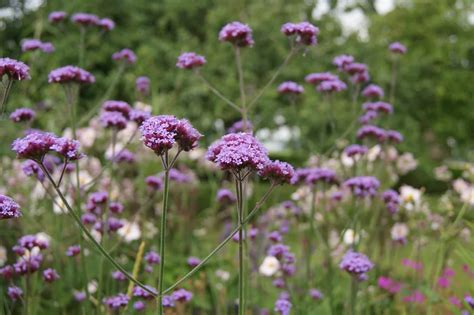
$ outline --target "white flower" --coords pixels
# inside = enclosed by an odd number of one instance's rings
[[[376,145],[374,146],[368,150],[367,157],[368,160],[372,162],[376,160],[380,154],[382,150],[380,145]]]
[[[259,273],[263,275],[268,277],[272,276],[277,272],[279,271],[280,267],[280,263],[276,257],[272,256],[267,256],[262,263],[259,268]]]
[[[355,235],[354,230],[350,229],[347,229],[344,234],[343,239],[344,243],[348,245],[351,245],[355,243],[353,242],[358,242],[359,240],[359,235]]]
[[[418,210],[420,209],[421,201],[422,191],[411,186],[405,185],[404,185],[400,187],[400,196],[401,202],[405,209],[409,211]]]
[[[469,204],[470,205],[474,205],[474,188],[473,186],[469,186],[469,187],[461,192],[461,200],[465,203]]]
[[[344,151],[341,155],[341,162],[343,166],[348,167],[352,167],[354,164],[355,160],[359,159],[361,157],[356,156],[352,157],[349,157]]]
[[[5,247],[4,246],[0,246],[0,267],[4,265],[6,263],[7,259],[7,251]]]
[[[462,179],[455,179],[453,183],[453,188],[458,194],[462,194],[463,191],[469,188],[469,184],[464,180]]]
[[[408,172],[413,170],[417,168],[418,163],[414,157],[412,153],[404,153],[398,158],[397,163],[397,168],[401,175],[408,173]]]
[[[406,239],[407,235],[408,237],[409,230],[408,226],[404,223],[395,223],[391,230],[391,234],[392,240],[398,241]]]
[[[442,166],[436,167],[434,171],[435,177],[437,179],[441,181],[448,181],[452,178],[452,174],[449,170],[447,166],[443,165]]]
[[[95,294],[93,293],[97,292],[98,284],[96,280],[92,280],[88,283],[87,287],[88,291],[91,294]]]
[[[43,232],[41,232],[36,234],[36,238],[40,241],[45,243],[49,245],[51,241],[51,237],[47,234]]]
[[[67,209],[65,204],[60,197],[56,197],[53,204],[53,212],[56,214],[63,214],[67,213]],[[69,204],[71,205],[72,204],[72,200],[70,196],[66,196],[65,198],[68,203]]]
[[[224,270],[220,269],[218,269],[217,271],[216,269],[215,275],[220,279],[225,282],[226,281],[228,281],[230,277],[230,273]]]
[[[139,225],[135,222],[130,222],[126,220],[122,220],[123,224],[123,227],[118,230],[117,233],[128,243],[137,240],[141,238],[141,231]]]
[[[151,239],[155,237],[155,236],[158,232],[158,230],[155,225],[151,222],[145,222],[144,225],[144,236],[147,238]]]

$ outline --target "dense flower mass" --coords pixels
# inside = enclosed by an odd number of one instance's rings
[[[137,58],[135,54],[131,49],[126,48],[116,52],[112,55],[112,59],[115,61],[122,61],[128,64],[134,64],[137,60]]]
[[[0,77],[7,75],[10,80],[18,80],[18,81],[30,79],[29,68],[25,63],[9,58],[0,58]]]
[[[281,28],[281,32],[287,36],[295,36],[295,42],[305,45],[317,45],[317,38],[316,38],[319,33],[319,28],[315,26],[308,22],[301,22],[299,23],[285,23]]]
[[[23,122],[29,122],[33,120],[35,118],[36,114],[32,109],[26,108],[19,108],[10,114],[10,120],[16,123]]]
[[[66,160],[70,161],[74,161],[82,158],[84,155],[79,151],[80,145],[79,141],[70,139],[64,137],[60,137],[55,139],[54,143],[50,146],[50,150],[54,151],[63,156]]]
[[[0,194],[0,220],[13,218],[17,218],[21,216],[20,206],[12,199],[10,197],[3,195]]]
[[[209,160],[215,163],[223,170],[239,171],[247,168],[253,171],[261,171],[269,161],[267,150],[263,146],[255,137],[247,133],[231,133],[224,136],[209,147],[206,157]]]
[[[129,301],[129,297],[125,294],[120,293],[118,295],[105,298],[103,302],[105,305],[111,309],[116,310],[127,306]]]
[[[247,25],[240,22],[235,21],[230,23],[226,25],[220,30],[219,35],[219,40],[224,42],[229,42],[236,46],[241,47],[253,46],[254,42],[252,35],[252,29]]]
[[[275,161],[271,161],[266,164],[258,173],[261,177],[268,179],[274,183],[279,184],[290,183],[294,175],[294,169],[289,163],[283,162],[277,160]]]
[[[177,67],[183,69],[192,69],[197,68],[203,66],[206,62],[206,61],[205,57],[197,54],[193,52],[185,52],[179,56],[176,65]]]
[[[344,270],[353,275],[359,276],[368,272],[375,266],[369,259],[366,255],[349,250],[343,257],[339,265],[340,269]]]
[[[142,140],[145,146],[153,150],[156,154],[160,155],[173,147],[173,145],[178,144],[179,149],[185,151],[189,151],[196,147],[199,140],[202,136],[197,130],[193,128],[187,120],[183,119],[180,120],[173,116],[169,115],[163,115],[159,116],[155,116],[148,119],[139,127],[142,134]]]
[[[92,74],[85,70],[81,68],[74,66],[69,65],[64,67],[58,68],[50,72],[48,76],[48,83],[72,83],[89,84],[95,82],[95,78]]]
[[[380,183],[378,179],[372,176],[357,176],[359,177],[354,177],[347,180],[344,183],[345,186],[350,188],[355,196],[363,198],[366,197],[372,197],[376,195],[377,191],[380,186]]]
[[[295,82],[291,81],[287,81],[282,83],[278,86],[278,92],[281,94],[301,94],[305,91],[304,90],[303,86],[300,85]]]
[[[404,54],[407,52],[407,48],[402,44],[399,42],[394,42],[389,45],[389,49],[392,53],[399,54]]]

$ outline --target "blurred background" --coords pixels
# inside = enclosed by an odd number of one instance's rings
[[[51,11],[86,12],[113,19],[117,28],[106,34],[91,31],[86,34],[86,51],[83,67],[93,72],[97,79],[95,84],[81,90],[80,111],[85,113],[99,102],[117,74],[117,64],[112,61],[111,54],[123,48],[131,48],[138,56],[138,62],[126,70],[109,96],[132,103],[136,100],[135,79],[142,75],[150,76],[153,91],[147,102],[152,105],[154,113],[168,113],[187,118],[206,136],[204,141],[207,145],[240,117],[237,112],[229,111],[227,105],[215,96],[190,72],[175,68],[177,55],[185,51],[194,51],[207,57],[207,64],[202,70],[205,77],[231,99],[238,99],[239,94],[233,54],[230,46],[219,42],[217,35],[222,26],[234,19],[250,24],[254,32],[255,46],[244,51],[243,57],[246,85],[249,94],[254,93],[268,81],[274,69],[279,66],[289,51],[288,40],[279,32],[282,23],[307,20],[321,28],[317,47],[293,59],[256,105],[249,118],[259,131],[258,135],[277,158],[282,157],[300,166],[310,153],[321,153],[333,145],[343,146],[348,143],[338,138],[353,118],[343,97],[332,100],[330,110],[339,122],[334,133],[322,138],[325,126],[320,122],[326,120],[323,98],[304,82],[304,76],[311,72],[336,71],[332,63],[333,57],[344,53],[353,55],[357,61],[368,64],[372,82],[384,87],[387,93],[390,80],[391,63],[387,45],[398,40],[408,47],[408,52],[400,61],[395,106],[396,114],[389,119],[386,128],[400,130],[407,140],[399,147],[401,151],[411,150],[418,161],[419,168],[402,182],[424,186],[433,193],[445,187],[433,177],[433,168],[443,162],[474,160],[474,0],[308,0],[188,1],[174,0],[70,1],[1,1],[0,18],[1,55],[21,60],[31,65],[33,80],[16,85],[9,99],[9,108],[30,107],[46,112],[58,106],[64,106],[64,96],[60,87],[47,84],[47,74],[51,70],[67,64],[78,65],[79,28],[68,22],[60,28],[48,24],[47,17]],[[20,42],[25,38],[36,38],[54,43],[56,50],[53,54],[21,54]],[[305,85],[306,92],[293,103],[277,94],[276,87],[284,80],[292,80]],[[39,115],[37,127],[59,132],[67,123],[56,115],[61,111],[51,111],[51,115]],[[9,123],[7,128],[2,128],[1,154],[11,154],[9,144],[16,135]]]

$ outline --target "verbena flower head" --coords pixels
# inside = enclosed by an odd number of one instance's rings
[[[254,171],[261,171],[269,161],[267,150],[263,146],[255,137],[247,133],[231,133],[224,136],[209,147],[206,156],[207,159],[217,164],[222,170],[239,171],[244,169],[248,169]]]
[[[318,289],[312,288],[309,293],[310,293],[311,298],[314,300],[321,300],[323,298],[323,294]]]
[[[233,204],[237,199],[234,193],[228,189],[222,188],[218,190],[216,198],[219,203],[224,204]]]
[[[190,301],[191,300],[193,296],[192,292],[190,292],[184,289],[176,289],[171,295],[171,296],[175,302],[185,303]]]
[[[66,160],[70,161],[74,161],[83,158],[84,154],[80,152],[80,145],[79,141],[70,139],[64,137],[60,137],[55,139],[54,143],[50,146],[50,150],[54,151],[63,156]]]
[[[52,11],[48,16],[48,21],[51,23],[58,23],[64,21],[67,16],[67,13],[63,11]]]
[[[16,123],[23,122],[29,122],[33,120],[35,118],[36,114],[32,109],[26,108],[19,108],[10,114],[10,120]]]
[[[47,53],[51,53],[55,51],[55,49],[54,45],[50,42],[43,42],[41,46],[41,48],[42,52]]]
[[[186,52],[181,54],[178,58],[176,65],[178,68],[185,69],[194,69],[203,66],[206,62],[206,60],[204,56],[196,54],[197,53],[191,52]]]
[[[230,133],[234,133],[245,132],[252,133],[253,127],[252,123],[250,121],[246,120],[245,124],[243,120],[239,120],[232,124],[231,127],[228,128],[227,132]]]
[[[253,46],[254,42],[252,35],[252,29],[247,25],[240,22],[235,21],[228,24],[223,27],[219,33],[219,40],[225,42],[229,42],[236,46],[241,47]]]
[[[45,175],[44,173],[38,165],[37,163],[31,160],[26,160],[28,161],[23,162],[21,167],[25,175],[29,177],[33,176],[35,177],[41,182],[45,179]]]
[[[177,144],[180,150],[189,151],[196,147],[198,143],[198,140],[203,136],[195,129],[194,129],[188,121],[184,119],[178,120],[175,116],[167,115],[161,115],[152,117],[143,122],[140,128],[144,145],[153,150],[159,156]]]
[[[115,61],[119,61],[124,62],[128,64],[134,64],[137,60],[137,58],[135,54],[131,49],[126,48],[116,52],[112,55],[112,59]]]
[[[354,177],[347,180],[344,183],[345,186],[350,188],[355,196],[361,198],[368,197],[372,197],[376,195],[377,191],[380,186],[380,183],[378,179],[372,176],[357,176],[359,177]]]
[[[374,84],[370,84],[362,91],[362,95],[367,98],[383,98],[384,94],[384,93],[383,89],[379,86]]]
[[[8,297],[13,301],[16,301],[21,299],[23,295],[23,293],[22,289],[16,286],[10,286],[9,288],[8,286],[7,293]]]
[[[114,29],[115,27],[115,22],[109,18],[101,18],[98,24],[99,28],[100,27],[105,31],[110,31]]]
[[[50,53],[54,51],[54,47],[52,43],[46,42],[48,43],[44,43],[37,39],[24,39],[21,44],[21,48],[22,52],[26,52],[31,51],[40,50],[46,53]]]
[[[301,94],[305,91],[304,90],[303,86],[300,85],[295,82],[291,81],[287,81],[282,83],[278,86],[278,92],[281,94],[297,94],[295,95]]]
[[[0,77],[7,75],[10,80],[18,80],[18,81],[30,79],[29,68],[26,64],[20,61],[9,58],[0,58]]]
[[[374,138],[376,141],[381,142],[385,141],[386,137],[386,131],[383,129],[379,127],[371,125],[363,125],[357,132],[357,138],[359,139],[370,138]]]
[[[7,196],[3,195],[0,194],[0,220],[6,219],[17,218],[21,216],[20,206],[11,198]]]
[[[339,79],[337,78],[339,77],[329,72],[323,72],[321,73],[313,73],[309,74],[305,77],[305,81],[310,84],[317,85],[324,81],[331,81]]]
[[[142,110],[136,109],[132,109],[129,114],[129,116],[130,120],[135,122],[140,126],[143,122],[151,117],[151,116],[150,112]]]
[[[116,310],[127,306],[129,301],[129,297],[125,294],[121,293],[117,295],[105,298],[104,297],[103,303],[108,307],[113,310]]]
[[[364,71],[364,72],[357,73],[352,76],[351,77],[350,79],[353,84],[359,84],[367,82],[370,80],[370,76],[368,71]]]
[[[48,76],[48,82],[51,83],[61,83],[59,84],[68,83],[90,84],[95,82],[95,78],[92,74],[85,70],[81,68],[74,66],[70,65],[58,68],[50,72]]]
[[[346,67],[354,62],[354,57],[350,55],[346,55],[344,54],[342,55],[341,55],[334,57],[333,62],[333,64],[337,67],[339,71],[345,71]]]
[[[146,185],[153,190],[159,191],[160,190],[163,188],[163,182],[161,178],[157,176],[147,176],[145,180]]]
[[[397,144],[402,142],[403,141],[403,137],[401,133],[397,131],[393,130],[387,130],[386,133],[386,139],[389,143],[390,142]]]
[[[353,144],[348,146],[344,149],[344,153],[349,157],[359,156],[364,155],[368,152],[368,148],[366,146],[355,144]]]
[[[290,183],[294,175],[294,168],[289,163],[283,162],[277,160],[275,161],[270,161],[257,173],[262,177],[269,180],[275,184],[279,184]]]
[[[46,282],[50,283],[55,281],[59,279],[60,277],[56,270],[52,269],[53,268],[49,268],[43,271],[43,280]]]
[[[378,117],[378,113],[376,111],[370,110],[366,112],[361,116],[359,117],[358,121],[363,125],[367,125],[371,123],[372,121]]]
[[[342,81],[338,79],[334,79],[336,80],[323,81],[318,85],[317,90],[317,91],[327,93],[340,92],[346,89],[347,89],[347,84]]]
[[[380,288],[385,290],[386,291],[391,294],[394,294],[398,293],[401,289],[402,285],[401,283],[397,282],[392,279],[388,277],[381,276],[380,278],[379,276],[377,283]]]
[[[55,142],[57,138],[53,134],[42,132],[36,131],[29,134],[22,138],[16,139],[12,144],[12,150],[17,154],[17,158],[24,159],[40,160],[44,156],[49,152],[51,147]]]
[[[331,184],[337,182],[337,177],[335,171],[328,168],[300,168],[295,171],[291,181],[292,184],[300,184],[313,185],[319,182],[324,183]]]
[[[139,297],[145,299],[153,299],[154,297],[151,293],[141,287],[137,286],[134,286],[133,291],[133,296],[135,297]],[[146,286],[147,289],[153,292],[157,292],[156,289],[150,286]]]
[[[108,128],[118,130],[122,130],[126,128],[128,119],[120,112],[112,111],[103,111],[101,114],[99,119],[101,124],[104,128]]]
[[[388,114],[392,114],[393,112],[393,106],[390,104],[385,102],[379,101],[377,102],[372,102],[364,103],[363,106],[363,110],[366,111],[372,111],[384,113]]]
[[[201,260],[199,258],[192,256],[187,259],[187,262],[188,266],[193,268],[197,266],[201,263]]]
[[[397,54],[404,54],[407,52],[407,48],[402,44],[399,42],[394,42],[389,45],[389,49],[392,53]]]
[[[153,251],[150,251],[145,254],[144,258],[147,263],[147,264],[152,265],[156,264],[156,265],[160,264],[161,259],[160,258],[159,254]]]
[[[73,257],[79,255],[81,251],[81,249],[80,245],[73,245],[69,247],[68,248],[66,251],[66,256],[71,257]]]
[[[40,267],[43,260],[43,256],[40,254],[36,254],[34,255],[30,255],[28,259],[24,259],[20,260],[16,263],[13,266],[14,269],[16,274],[21,275],[25,275],[32,274],[39,270]]]
[[[367,65],[360,63],[356,63],[355,62],[348,64],[344,69],[344,71],[351,75],[360,74],[366,72],[367,72]]]
[[[375,266],[369,259],[366,255],[356,252],[349,250],[343,257],[339,265],[339,268],[346,271],[352,275],[361,276],[359,275],[365,274],[371,270]]]
[[[146,308],[146,304],[142,301],[136,301],[133,305],[134,310],[138,311],[142,311]]]
[[[317,35],[320,33],[319,28],[308,22],[301,22],[299,23],[285,23],[281,28],[281,32],[287,36],[295,36],[295,42],[299,44],[306,45],[317,45]]]
[[[93,14],[85,13],[83,13],[79,12],[81,13],[76,13],[72,15],[71,20],[74,23],[83,26],[95,26],[99,25],[100,20],[99,17]]]
[[[141,94],[146,95],[149,93],[150,87],[150,80],[148,77],[144,76],[141,76],[136,79],[136,87],[137,91]]]
[[[171,295],[164,295],[162,299],[162,304],[164,308],[168,308],[175,307],[175,302]]]
[[[465,296],[464,300],[473,310],[474,308],[474,297],[473,297],[469,295],[468,295],[466,296]]]
[[[280,298],[275,302],[275,306],[274,308],[275,312],[276,312],[281,315],[289,315],[292,307],[292,304],[288,299]]]
[[[34,247],[38,247],[40,249],[45,249],[49,247],[49,243],[45,240],[41,238],[36,235],[24,235],[18,240],[17,245],[23,248],[30,250],[34,248]]]
[[[127,102],[115,100],[107,100],[102,104],[102,108],[104,111],[111,112],[120,112],[124,116],[128,118],[131,110],[132,110],[130,106]]]

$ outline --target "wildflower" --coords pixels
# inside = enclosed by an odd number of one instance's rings
[[[305,91],[304,90],[303,86],[300,85],[295,82],[291,81],[287,81],[282,83],[278,86],[278,92],[281,94],[294,94],[296,95],[301,94]]]
[[[85,155],[79,151],[80,145],[79,141],[70,139],[63,137],[59,137],[61,138],[56,138],[50,148],[51,151],[54,151],[63,156],[66,161],[73,161],[81,159]]]
[[[346,89],[347,89],[347,85],[342,81],[338,79],[333,80],[323,81],[322,81],[317,88],[317,91],[322,92],[329,93],[336,92],[340,92]]]
[[[359,122],[363,125],[367,125],[373,120],[377,118],[378,114],[376,111],[375,111],[370,110],[366,112],[361,116],[359,118]]]
[[[163,307],[168,308],[173,307],[175,306],[175,302],[173,298],[169,295],[164,295],[162,299],[162,303]]]
[[[468,295],[466,296],[465,296],[464,300],[473,310],[474,308],[474,297],[473,297],[469,295]]]
[[[102,105],[102,109],[107,112],[117,112],[121,113],[124,117],[129,118],[130,111],[132,110],[129,104],[123,101],[113,100],[106,100]]]
[[[17,218],[21,216],[22,214],[20,210],[20,207],[14,200],[7,196],[3,195],[0,194],[0,220],[6,219]]]
[[[403,244],[405,243],[409,232],[408,226],[406,224],[402,223],[395,223],[392,228],[390,232],[391,234],[392,240],[399,242]]]
[[[103,111],[101,114],[99,119],[101,124],[104,128],[108,128],[113,129],[118,131],[121,130],[125,129],[127,125],[127,119],[122,113],[114,111]]]
[[[99,25],[100,20],[98,16],[92,14],[86,13],[74,13],[71,18],[72,22],[81,26],[95,26]]]
[[[114,217],[109,217],[107,221],[107,225],[109,233],[110,232],[115,232],[124,226],[123,222],[119,219]]]
[[[383,98],[384,94],[384,93],[383,89],[379,86],[374,84],[371,84],[362,90],[362,95],[366,98]]]
[[[279,184],[290,183],[294,175],[294,168],[290,164],[276,160],[277,161],[271,161],[266,164],[261,170],[257,173],[263,178],[269,179],[273,184]]]
[[[301,44],[309,46],[317,44],[317,40],[316,36],[320,33],[319,28],[315,26],[308,22],[302,22],[298,23],[286,23],[281,27],[281,31],[284,35],[289,36],[295,36],[295,41],[297,44]]]
[[[197,54],[193,52],[185,52],[180,55],[176,64],[177,67],[183,69],[193,69],[198,68],[202,66],[206,63],[206,61],[205,57]]]
[[[37,254],[35,255],[31,255],[26,259],[22,259],[13,265],[14,271],[15,269],[15,274],[22,275],[32,274],[38,270],[39,270],[41,264],[43,260],[43,256],[41,254]]]
[[[97,218],[94,214],[90,213],[87,213],[82,215],[81,220],[83,224],[90,225],[95,224],[97,222]]]
[[[363,125],[357,132],[357,138],[360,139],[369,138],[373,138],[378,141],[381,142],[385,141],[386,137],[386,133],[385,130],[379,127],[371,125]]]
[[[73,245],[69,247],[68,248],[66,251],[66,256],[71,257],[73,257],[79,255],[81,250],[81,246],[79,245]]]
[[[20,61],[15,60],[10,58],[0,58],[0,77],[7,75],[10,80],[18,80],[18,81],[30,79],[29,68],[27,65]]]
[[[346,67],[354,62],[354,57],[349,55],[339,55],[341,56],[336,56],[333,60],[333,64],[338,67],[338,70],[341,71],[345,71]]]
[[[192,299],[193,295],[192,293],[184,289],[176,289],[171,295],[174,301],[184,303],[188,302]]]
[[[130,120],[135,122],[140,126],[145,120],[149,119],[151,115],[150,112],[142,110],[134,109],[132,109],[129,114],[129,116]]]
[[[311,298],[314,300],[321,300],[323,297],[323,295],[318,289],[312,288],[309,293]]]
[[[403,175],[417,168],[418,163],[416,159],[414,157],[412,153],[408,152],[407,152],[403,154],[397,159],[396,166],[398,171]]]
[[[404,54],[407,52],[407,48],[402,44],[399,42],[394,42],[389,45],[389,49],[392,53],[397,54]]]
[[[193,268],[200,264],[201,262],[201,260],[199,258],[195,257],[189,257],[187,260],[187,264],[192,268]]]
[[[236,21],[227,24],[220,30],[219,35],[219,40],[223,42],[229,42],[238,47],[242,47],[253,46],[254,42],[252,35],[252,29],[247,25]]]
[[[21,122],[29,122],[33,120],[35,118],[36,114],[34,111],[28,108],[19,108],[10,114],[10,120],[16,123]]]
[[[61,83],[59,84],[69,83],[90,84],[95,82],[95,78],[92,74],[85,70],[81,68],[74,66],[69,65],[67,66],[61,67],[51,71],[48,76],[48,82],[51,83]]]
[[[449,287],[450,287],[450,279],[444,276],[438,277],[437,284],[440,288],[445,289]]]
[[[411,292],[413,293],[403,298],[403,302],[410,303],[424,304],[426,298],[425,297],[423,293],[417,290],[413,292]]]
[[[121,293],[117,295],[105,298],[104,297],[103,303],[108,307],[111,309],[115,310],[127,306],[129,301],[129,297],[125,294]]]
[[[338,80],[338,76],[335,75],[329,72],[323,72],[321,73],[312,73],[308,75],[305,77],[305,81],[310,84],[317,85],[324,81],[331,81]]]
[[[52,11],[48,16],[48,21],[51,23],[57,23],[61,22],[66,18],[67,14],[66,12],[62,11]]]
[[[0,269],[0,277],[4,279],[6,281],[10,280],[13,276],[15,272],[14,267],[10,265],[8,265]]]
[[[387,130],[386,133],[386,139],[388,142],[397,143],[395,144],[402,142],[403,140],[403,136],[398,131],[392,130]]]
[[[146,305],[143,301],[137,301],[133,304],[133,308],[137,311],[141,311],[145,309]]]
[[[55,281],[59,279],[60,277],[56,270],[52,269],[53,268],[49,268],[43,271],[43,277],[44,281],[50,283]]]
[[[50,53],[54,51],[54,47],[51,42],[46,42],[44,43],[37,39],[24,39],[21,44],[21,48],[22,52],[26,52],[31,51],[40,50],[46,53]]]
[[[224,204],[233,204],[236,200],[237,199],[233,192],[227,189],[222,188],[218,190],[216,198],[219,203]]]
[[[276,257],[272,256],[266,256],[259,268],[259,273],[263,275],[268,277],[272,276],[277,273],[280,269],[280,263],[278,259]]]
[[[392,214],[393,214],[397,212],[400,204],[400,197],[398,193],[394,190],[390,189],[382,193],[382,200],[383,200],[388,211]]]
[[[282,242],[282,238],[281,234],[277,231],[272,231],[274,232],[269,233],[267,237],[269,240],[275,243],[279,243]]]
[[[134,286],[133,291],[133,295],[134,297],[138,297],[146,299],[153,299],[153,295],[151,293],[144,289],[138,286]],[[156,289],[150,286],[146,286],[147,288],[148,289],[153,292],[156,292]]]
[[[250,121],[245,121],[239,120],[232,124],[232,126],[228,128],[227,133],[236,133],[243,132],[252,133],[253,126],[252,125]]]
[[[339,265],[340,269],[344,270],[352,275],[359,276],[368,272],[375,266],[369,259],[366,255],[349,250],[343,257]]]
[[[415,210],[419,210],[421,205],[421,201],[422,191],[413,187],[406,185],[404,185],[400,187],[400,197],[401,203],[406,210],[411,211]]]
[[[148,119],[139,127],[142,134],[142,140],[145,146],[153,150],[157,155],[161,155],[166,151],[172,148],[174,144],[178,144],[179,149],[185,151],[189,151],[196,147],[199,139],[203,136],[195,129],[194,129],[188,121],[184,119],[179,120],[175,117],[170,115],[163,115],[159,116],[155,116]]]
[[[146,253],[144,257],[145,261],[150,265],[156,264],[156,265],[160,264],[160,257],[157,253],[153,251],[150,251]]]
[[[141,76],[136,79],[136,88],[139,93],[143,95],[147,95],[149,93],[150,87],[150,80],[148,77],[144,76]]]
[[[116,155],[114,159],[115,162],[118,163],[128,163],[130,164],[135,162],[135,154],[130,151],[126,149],[121,149]]]
[[[123,62],[127,64],[134,64],[137,60],[137,58],[135,54],[131,49],[126,48],[116,52],[112,55],[112,59],[115,61],[118,61]]]
[[[82,291],[75,291],[73,294],[74,298],[77,302],[81,302],[85,300],[86,298],[86,293]]]
[[[98,25],[100,27],[105,31],[110,31],[114,29],[115,27],[115,22],[109,18],[103,18],[99,20]]]
[[[344,153],[349,157],[354,157],[364,155],[368,152],[368,148],[366,146],[355,144],[353,144],[348,146],[344,149]]]
[[[122,237],[125,241],[125,242],[129,243],[136,240],[140,239],[141,235],[141,230],[139,225],[135,222],[130,222],[126,220],[122,220],[121,223],[122,223],[122,227],[117,231],[118,235]]]
[[[377,282],[379,287],[384,290],[391,294],[395,294],[399,292],[401,290],[402,284],[391,279],[391,278],[380,276],[382,277],[379,277]]]
[[[344,182],[344,185],[350,188],[355,196],[364,198],[368,196],[371,197],[375,196],[376,192],[380,185],[378,179],[372,176],[360,176],[354,177],[349,179]]]
[[[290,301],[286,299],[281,299],[281,298],[276,301],[274,309],[275,311],[276,312],[281,315],[289,315],[291,310],[292,305]]]
[[[7,288],[7,293],[9,297],[12,301],[16,301],[22,298],[23,294],[23,293],[22,289],[16,286],[11,286]]]
[[[378,113],[380,112],[388,114],[392,114],[393,112],[393,106],[390,104],[385,102],[379,101],[377,102],[368,102],[363,104],[363,110],[367,112],[368,111],[374,111]]]

